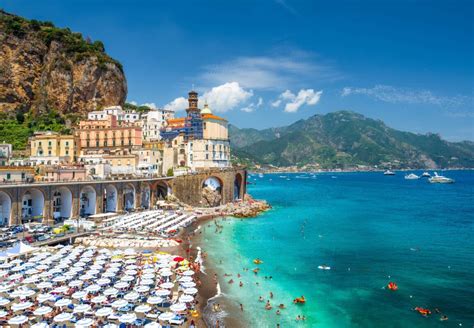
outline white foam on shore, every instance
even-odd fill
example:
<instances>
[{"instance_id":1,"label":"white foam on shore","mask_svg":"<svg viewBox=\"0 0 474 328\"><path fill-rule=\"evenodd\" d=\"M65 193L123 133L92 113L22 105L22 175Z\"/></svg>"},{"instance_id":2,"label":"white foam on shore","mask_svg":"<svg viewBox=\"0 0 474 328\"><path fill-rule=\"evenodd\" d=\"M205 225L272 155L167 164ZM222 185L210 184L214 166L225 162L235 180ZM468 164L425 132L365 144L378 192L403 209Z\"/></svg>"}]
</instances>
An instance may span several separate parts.
<instances>
[{"instance_id":1,"label":"white foam on shore","mask_svg":"<svg viewBox=\"0 0 474 328\"><path fill-rule=\"evenodd\" d=\"M219 282L217 282L216 288L217 292L214 296L208 299L208 302L219 297L223 295L222 291L221 293L221 288Z\"/></svg>"},{"instance_id":2,"label":"white foam on shore","mask_svg":"<svg viewBox=\"0 0 474 328\"><path fill-rule=\"evenodd\" d=\"M195 232L199 231L201 229L201 225L200 225L193 231Z\"/></svg>"},{"instance_id":3,"label":"white foam on shore","mask_svg":"<svg viewBox=\"0 0 474 328\"><path fill-rule=\"evenodd\" d=\"M200 272L206 274L205 272L205 268L203 264L203 260L201 254L201 249L198 245L196 248L198 251L197 255L196 256L195 262L200 264Z\"/></svg>"}]
</instances>

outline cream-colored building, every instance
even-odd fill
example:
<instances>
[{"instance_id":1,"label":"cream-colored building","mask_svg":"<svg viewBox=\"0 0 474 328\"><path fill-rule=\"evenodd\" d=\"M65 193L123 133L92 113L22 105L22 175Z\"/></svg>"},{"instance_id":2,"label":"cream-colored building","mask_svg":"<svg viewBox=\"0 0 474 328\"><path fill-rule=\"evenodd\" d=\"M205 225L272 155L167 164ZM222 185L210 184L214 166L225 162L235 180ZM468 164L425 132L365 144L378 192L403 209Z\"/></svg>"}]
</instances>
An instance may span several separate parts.
<instances>
[{"instance_id":1,"label":"cream-colored building","mask_svg":"<svg viewBox=\"0 0 474 328\"><path fill-rule=\"evenodd\" d=\"M110 165L111 175L135 175L139 160L137 154L110 154L108 155L104 155L104 159L106 163Z\"/></svg>"},{"instance_id":2,"label":"cream-colored building","mask_svg":"<svg viewBox=\"0 0 474 328\"><path fill-rule=\"evenodd\" d=\"M73 135L61 135L55 132L37 132L34 136L29 139L30 145L30 162L34 165L42 164L51 165L56 165L62 163L70 163L74 162L75 152L75 140Z\"/></svg>"}]
</instances>

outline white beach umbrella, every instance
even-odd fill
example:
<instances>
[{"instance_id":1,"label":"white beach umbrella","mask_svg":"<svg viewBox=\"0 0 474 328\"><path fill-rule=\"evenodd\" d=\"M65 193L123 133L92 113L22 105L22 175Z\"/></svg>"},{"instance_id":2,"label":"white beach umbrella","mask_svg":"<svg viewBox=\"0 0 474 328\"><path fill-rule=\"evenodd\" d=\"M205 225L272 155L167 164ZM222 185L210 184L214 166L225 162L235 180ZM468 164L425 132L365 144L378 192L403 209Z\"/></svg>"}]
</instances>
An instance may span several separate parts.
<instances>
[{"instance_id":1,"label":"white beach umbrella","mask_svg":"<svg viewBox=\"0 0 474 328\"><path fill-rule=\"evenodd\" d=\"M104 290L103 294L107 296L114 296L118 294L118 289L111 287L113 288L109 288L105 290Z\"/></svg>"},{"instance_id":2,"label":"white beach umbrella","mask_svg":"<svg viewBox=\"0 0 474 328\"><path fill-rule=\"evenodd\" d=\"M176 315L172 312L164 312L159 315L158 319L162 321L167 321L172 320L175 316Z\"/></svg>"},{"instance_id":3,"label":"white beach umbrella","mask_svg":"<svg viewBox=\"0 0 474 328\"><path fill-rule=\"evenodd\" d=\"M184 291L185 294L193 295L197 293L199 291L195 288L186 288Z\"/></svg>"},{"instance_id":4,"label":"white beach umbrella","mask_svg":"<svg viewBox=\"0 0 474 328\"><path fill-rule=\"evenodd\" d=\"M0 311L0 318L6 317L9 313L7 311L1 310Z\"/></svg>"},{"instance_id":5,"label":"white beach umbrella","mask_svg":"<svg viewBox=\"0 0 474 328\"><path fill-rule=\"evenodd\" d=\"M140 293L145 293L149 291L150 289L150 287L143 285L136 287L135 290Z\"/></svg>"},{"instance_id":6,"label":"white beach umbrella","mask_svg":"<svg viewBox=\"0 0 474 328\"><path fill-rule=\"evenodd\" d=\"M151 273L147 273L142 275L142 279L153 279L155 278L155 274Z\"/></svg>"},{"instance_id":7,"label":"white beach umbrella","mask_svg":"<svg viewBox=\"0 0 474 328\"><path fill-rule=\"evenodd\" d=\"M151 296L147 299L147 303L150 304L154 305L156 304L160 304L164 302L163 298L156 296Z\"/></svg>"},{"instance_id":8,"label":"white beach umbrella","mask_svg":"<svg viewBox=\"0 0 474 328\"><path fill-rule=\"evenodd\" d=\"M72 303L70 299L64 298L62 299L60 299L54 303L54 306L58 307L62 307L70 305Z\"/></svg>"},{"instance_id":9,"label":"white beach umbrella","mask_svg":"<svg viewBox=\"0 0 474 328\"><path fill-rule=\"evenodd\" d=\"M101 327L104 328L118 328L119 326L115 324L111 323L109 323Z\"/></svg>"},{"instance_id":10,"label":"white beach umbrella","mask_svg":"<svg viewBox=\"0 0 474 328\"><path fill-rule=\"evenodd\" d=\"M194 301L194 297L190 295L182 295L179 299L180 302L185 303L193 302Z\"/></svg>"},{"instance_id":11,"label":"white beach umbrella","mask_svg":"<svg viewBox=\"0 0 474 328\"><path fill-rule=\"evenodd\" d=\"M103 267L101 265L95 264L89 267L91 268L89 269L94 270L98 270L100 271Z\"/></svg>"},{"instance_id":12,"label":"white beach umbrella","mask_svg":"<svg viewBox=\"0 0 474 328\"><path fill-rule=\"evenodd\" d=\"M138 293L133 291L129 293L124 296L124 299L130 301L135 301L141 296Z\"/></svg>"},{"instance_id":13,"label":"white beach umbrella","mask_svg":"<svg viewBox=\"0 0 474 328\"><path fill-rule=\"evenodd\" d=\"M126 269L129 270L135 270L139 268L137 265L133 264L126 266Z\"/></svg>"},{"instance_id":14,"label":"white beach umbrella","mask_svg":"<svg viewBox=\"0 0 474 328\"><path fill-rule=\"evenodd\" d=\"M140 281L140 285L153 285L154 283L154 281L150 279L144 279Z\"/></svg>"},{"instance_id":15,"label":"white beach umbrella","mask_svg":"<svg viewBox=\"0 0 474 328\"><path fill-rule=\"evenodd\" d=\"M64 312L55 316L53 320L55 321L53 322L66 322L70 321L73 317L72 313Z\"/></svg>"},{"instance_id":16,"label":"white beach umbrella","mask_svg":"<svg viewBox=\"0 0 474 328\"><path fill-rule=\"evenodd\" d=\"M111 280L107 278L103 278L99 279L96 281L99 286L104 286L110 284Z\"/></svg>"},{"instance_id":17,"label":"white beach umbrella","mask_svg":"<svg viewBox=\"0 0 474 328\"><path fill-rule=\"evenodd\" d=\"M24 277L22 276L24 275L17 273L15 274L14 274L8 277L9 280L12 281L18 280Z\"/></svg>"},{"instance_id":18,"label":"white beach umbrella","mask_svg":"<svg viewBox=\"0 0 474 328\"><path fill-rule=\"evenodd\" d=\"M108 271L104 273L103 272L102 277L107 278L111 278L116 276L116 274L117 273Z\"/></svg>"},{"instance_id":19,"label":"white beach umbrella","mask_svg":"<svg viewBox=\"0 0 474 328\"><path fill-rule=\"evenodd\" d=\"M188 271L184 271L182 274L182 275L187 276L191 276L195 274L195 272L191 270L186 270Z\"/></svg>"},{"instance_id":20,"label":"white beach umbrella","mask_svg":"<svg viewBox=\"0 0 474 328\"><path fill-rule=\"evenodd\" d=\"M193 281L193 278L189 276L185 276L183 277L182 277L178 280L181 282L189 282Z\"/></svg>"},{"instance_id":21,"label":"white beach umbrella","mask_svg":"<svg viewBox=\"0 0 474 328\"><path fill-rule=\"evenodd\" d=\"M124 314L119 317L119 321L123 323L133 323L137 318L136 314L132 313L127 313L125 314Z\"/></svg>"},{"instance_id":22,"label":"white beach umbrella","mask_svg":"<svg viewBox=\"0 0 474 328\"><path fill-rule=\"evenodd\" d=\"M88 293L86 291L82 290L76 292L71 295L72 298L77 300L84 299L87 297Z\"/></svg>"},{"instance_id":23,"label":"white beach umbrella","mask_svg":"<svg viewBox=\"0 0 474 328\"><path fill-rule=\"evenodd\" d=\"M111 306L114 308L120 308L124 307L128 305L128 302L126 300L120 299L122 300L117 300L112 303Z\"/></svg>"},{"instance_id":24,"label":"white beach umbrella","mask_svg":"<svg viewBox=\"0 0 474 328\"><path fill-rule=\"evenodd\" d=\"M45 294L41 294L37 295L36 299L39 303L43 303L47 301L51 301L55 299L54 295L47 293L43 293Z\"/></svg>"},{"instance_id":25,"label":"white beach umbrella","mask_svg":"<svg viewBox=\"0 0 474 328\"><path fill-rule=\"evenodd\" d=\"M146 313L150 311L151 309L151 307L147 305L141 305L137 306L134 310L135 312L140 313Z\"/></svg>"},{"instance_id":26,"label":"white beach umbrella","mask_svg":"<svg viewBox=\"0 0 474 328\"><path fill-rule=\"evenodd\" d=\"M55 277L51 280L54 282L63 282L67 280L67 277L63 275Z\"/></svg>"},{"instance_id":27,"label":"white beach umbrella","mask_svg":"<svg viewBox=\"0 0 474 328\"><path fill-rule=\"evenodd\" d=\"M146 328L162 328L162 327L159 323L155 322L152 322L147 324L143 327Z\"/></svg>"},{"instance_id":28,"label":"white beach umbrella","mask_svg":"<svg viewBox=\"0 0 474 328\"><path fill-rule=\"evenodd\" d=\"M47 322L40 322L38 323L34 324L29 328L49 328L49 326Z\"/></svg>"},{"instance_id":29,"label":"white beach umbrella","mask_svg":"<svg viewBox=\"0 0 474 328\"><path fill-rule=\"evenodd\" d=\"M94 276L88 274L84 274L84 275L79 276L79 279L85 281L85 280L89 280L94 279Z\"/></svg>"},{"instance_id":30,"label":"white beach umbrella","mask_svg":"<svg viewBox=\"0 0 474 328\"><path fill-rule=\"evenodd\" d=\"M73 312L76 313L83 313L87 312L91 310L91 306L88 304L80 304L76 306L75 305Z\"/></svg>"},{"instance_id":31,"label":"white beach umbrella","mask_svg":"<svg viewBox=\"0 0 474 328\"><path fill-rule=\"evenodd\" d=\"M4 298L0 298L0 306L4 306L10 303L11 301L8 299Z\"/></svg>"},{"instance_id":32,"label":"white beach umbrella","mask_svg":"<svg viewBox=\"0 0 474 328\"><path fill-rule=\"evenodd\" d=\"M169 289L173 288L174 287L174 283L170 282L168 282L160 284L160 288Z\"/></svg>"},{"instance_id":33,"label":"white beach umbrella","mask_svg":"<svg viewBox=\"0 0 474 328\"><path fill-rule=\"evenodd\" d=\"M186 310L187 308L185 303L176 303L170 306L170 310L174 312L181 312Z\"/></svg>"},{"instance_id":34,"label":"white beach umbrella","mask_svg":"<svg viewBox=\"0 0 474 328\"><path fill-rule=\"evenodd\" d=\"M36 288L43 289L48 289L53 287L51 286L53 286L51 282L48 282L45 281L41 282L36 285L38 287Z\"/></svg>"},{"instance_id":35,"label":"white beach umbrella","mask_svg":"<svg viewBox=\"0 0 474 328\"><path fill-rule=\"evenodd\" d=\"M68 286L73 287L78 287L83 285L83 281L79 280L72 280L74 281L70 281L68 284Z\"/></svg>"},{"instance_id":36,"label":"white beach umbrella","mask_svg":"<svg viewBox=\"0 0 474 328\"><path fill-rule=\"evenodd\" d=\"M16 316L8 320L8 323L11 325L20 325L26 323L28 321L28 317L27 317L23 315L19 315L21 316Z\"/></svg>"},{"instance_id":37,"label":"white beach umbrella","mask_svg":"<svg viewBox=\"0 0 474 328\"><path fill-rule=\"evenodd\" d=\"M181 284L184 288L191 288L196 286L196 283L192 282L185 282Z\"/></svg>"},{"instance_id":38,"label":"white beach umbrella","mask_svg":"<svg viewBox=\"0 0 474 328\"><path fill-rule=\"evenodd\" d=\"M137 272L136 270L127 270L126 269L125 274L130 276L134 276L138 273Z\"/></svg>"},{"instance_id":39,"label":"white beach umbrella","mask_svg":"<svg viewBox=\"0 0 474 328\"><path fill-rule=\"evenodd\" d=\"M17 311L21 311L26 309L32 306L33 304L32 302L28 301L27 302L15 303L13 303L11 307L12 311L16 312Z\"/></svg>"},{"instance_id":40,"label":"white beach umbrella","mask_svg":"<svg viewBox=\"0 0 474 328\"><path fill-rule=\"evenodd\" d=\"M40 278L39 275L35 275L31 276L23 280L24 285L25 284L29 284L36 283L39 279Z\"/></svg>"},{"instance_id":41,"label":"white beach umbrella","mask_svg":"<svg viewBox=\"0 0 474 328\"><path fill-rule=\"evenodd\" d=\"M160 289L155 291L155 294L159 296L167 296L171 294L171 291L166 289Z\"/></svg>"},{"instance_id":42,"label":"white beach umbrella","mask_svg":"<svg viewBox=\"0 0 474 328\"><path fill-rule=\"evenodd\" d=\"M101 272L98 270L90 270L86 271L86 274L93 276L95 276L99 274Z\"/></svg>"},{"instance_id":43,"label":"white beach umbrella","mask_svg":"<svg viewBox=\"0 0 474 328\"><path fill-rule=\"evenodd\" d=\"M108 300L107 299L104 295L100 295L98 296L97 296L91 299L91 302L94 303L98 304L99 303L104 303Z\"/></svg>"},{"instance_id":44,"label":"white beach umbrella","mask_svg":"<svg viewBox=\"0 0 474 328\"><path fill-rule=\"evenodd\" d=\"M100 286L96 284L92 285L91 285L85 288L85 290L91 293L96 293L101 290L101 286Z\"/></svg>"},{"instance_id":45,"label":"white beach umbrella","mask_svg":"<svg viewBox=\"0 0 474 328\"><path fill-rule=\"evenodd\" d=\"M61 287L57 287L51 291L54 293L63 294L68 292L69 288L66 286L59 286Z\"/></svg>"},{"instance_id":46,"label":"white beach umbrella","mask_svg":"<svg viewBox=\"0 0 474 328\"><path fill-rule=\"evenodd\" d=\"M124 276L119 280L129 282L131 281L134 281L135 279L135 277L134 276L126 275Z\"/></svg>"},{"instance_id":47,"label":"white beach umbrella","mask_svg":"<svg viewBox=\"0 0 474 328\"><path fill-rule=\"evenodd\" d=\"M126 264L132 264L136 263L136 260L132 259L129 259L124 262Z\"/></svg>"},{"instance_id":48,"label":"white beach umbrella","mask_svg":"<svg viewBox=\"0 0 474 328\"><path fill-rule=\"evenodd\" d=\"M40 272L36 269L35 268L31 268L32 269L28 269L26 272L25 270L25 274L30 275L36 274Z\"/></svg>"},{"instance_id":49,"label":"white beach umbrella","mask_svg":"<svg viewBox=\"0 0 474 328\"><path fill-rule=\"evenodd\" d=\"M75 327L89 327L93 325L94 325L95 321L90 318L84 318L79 320L78 320L75 325Z\"/></svg>"},{"instance_id":50,"label":"white beach umbrella","mask_svg":"<svg viewBox=\"0 0 474 328\"><path fill-rule=\"evenodd\" d=\"M101 317L105 317L110 315L114 312L113 311L110 307L105 307L98 309L95 313L96 316Z\"/></svg>"},{"instance_id":51,"label":"white beach umbrella","mask_svg":"<svg viewBox=\"0 0 474 328\"><path fill-rule=\"evenodd\" d=\"M14 267L14 264L10 262L6 262L1 264L0 265L0 269L7 269L12 267L13 265Z\"/></svg>"},{"instance_id":52,"label":"white beach umbrella","mask_svg":"<svg viewBox=\"0 0 474 328\"><path fill-rule=\"evenodd\" d=\"M47 314L51 312L52 312L53 309L51 307L47 306L43 306L38 308L32 313L37 316L42 316Z\"/></svg>"},{"instance_id":53,"label":"white beach umbrella","mask_svg":"<svg viewBox=\"0 0 474 328\"><path fill-rule=\"evenodd\" d=\"M117 283L113 286L118 289L123 289L128 287L129 285L128 283L124 281L121 281Z\"/></svg>"},{"instance_id":54,"label":"white beach umbrella","mask_svg":"<svg viewBox=\"0 0 474 328\"><path fill-rule=\"evenodd\" d=\"M13 287L14 286L8 285L0 285L0 293L2 293L10 291Z\"/></svg>"}]
</instances>

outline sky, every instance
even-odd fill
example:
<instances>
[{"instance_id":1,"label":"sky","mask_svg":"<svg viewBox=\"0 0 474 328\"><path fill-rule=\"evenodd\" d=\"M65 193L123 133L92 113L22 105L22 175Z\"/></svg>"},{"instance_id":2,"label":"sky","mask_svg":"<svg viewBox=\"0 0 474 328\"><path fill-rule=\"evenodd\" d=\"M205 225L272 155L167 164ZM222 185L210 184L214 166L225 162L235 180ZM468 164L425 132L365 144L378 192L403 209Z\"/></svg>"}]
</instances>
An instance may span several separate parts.
<instances>
[{"instance_id":1,"label":"sky","mask_svg":"<svg viewBox=\"0 0 474 328\"><path fill-rule=\"evenodd\" d=\"M239 127L264 128L287 125L310 116L341 110L350 110L383 121L391 127L417 133L434 132L451 141L474 140L474 1L398 0L293 1L289 0L230 1L76 0L0 0L0 8L27 18L51 21L60 27L68 27L94 40L102 40L108 53L123 64L128 84L128 102L177 110L177 116L183 115L188 91L194 89L200 93L201 107L205 100L214 112Z\"/></svg>"}]
</instances>

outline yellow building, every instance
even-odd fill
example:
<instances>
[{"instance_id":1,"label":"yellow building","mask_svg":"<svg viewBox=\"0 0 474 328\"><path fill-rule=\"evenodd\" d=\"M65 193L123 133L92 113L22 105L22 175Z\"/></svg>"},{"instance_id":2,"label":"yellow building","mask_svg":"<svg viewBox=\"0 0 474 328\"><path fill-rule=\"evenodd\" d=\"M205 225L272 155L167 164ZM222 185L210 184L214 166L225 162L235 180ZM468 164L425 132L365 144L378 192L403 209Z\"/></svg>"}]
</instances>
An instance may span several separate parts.
<instances>
[{"instance_id":1,"label":"yellow building","mask_svg":"<svg viewBox=\"0 0 474 328\"><path fill-rule=\"evenodd\" d=\"M74 161L75 153L75 145L74 136L70 135L61 135L55 132L37 132L34 136L29 139L31 152L30 161L35 165L41 164L52 165L56 165L62 163L70 163Z\"/></svg>"}]
</instances>

